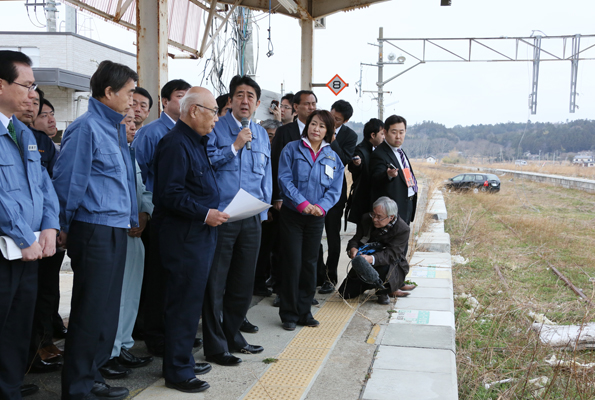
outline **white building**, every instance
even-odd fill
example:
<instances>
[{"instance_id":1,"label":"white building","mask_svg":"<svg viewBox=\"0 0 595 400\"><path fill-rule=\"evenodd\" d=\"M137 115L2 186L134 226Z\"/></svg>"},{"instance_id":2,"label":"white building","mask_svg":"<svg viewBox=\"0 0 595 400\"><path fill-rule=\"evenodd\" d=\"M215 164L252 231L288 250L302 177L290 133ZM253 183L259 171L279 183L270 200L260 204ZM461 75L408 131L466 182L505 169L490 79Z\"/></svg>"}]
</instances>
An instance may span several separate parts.
<instances>
[{"instance_id":1,"label":"white building","mask_svg":"<svg viewBox=\"0 0 595 400\"><path fill-rule=\"evenodd\" d=\"M33 69L37 84L44 91L46 98L54 105L58 131L62 131L75 119L87 110L87 104L90 93L90 79L101 61L108 60L126 65L136 71L136 54L129 53L74 33L68 32L0 32L0 50L8 50L21 51L29 56L33 62Z\"/></svg>"}]
</instances>

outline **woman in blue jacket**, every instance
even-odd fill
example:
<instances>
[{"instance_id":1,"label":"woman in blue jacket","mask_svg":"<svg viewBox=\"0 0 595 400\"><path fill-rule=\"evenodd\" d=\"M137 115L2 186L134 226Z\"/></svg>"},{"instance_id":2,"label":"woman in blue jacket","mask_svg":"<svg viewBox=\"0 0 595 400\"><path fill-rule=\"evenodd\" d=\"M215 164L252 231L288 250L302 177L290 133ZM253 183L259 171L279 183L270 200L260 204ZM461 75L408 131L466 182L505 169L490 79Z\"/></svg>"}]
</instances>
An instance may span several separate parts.
<instances>
[{"instance_id":1,"label":"woman in blue jacket","mask_svg":"<svg viewBox=\"0 0 595 400\"><path fill-rule=\"evenodd\" d=\"M308 117L301 139L290 143L285 147L280 156L278 180L283 204L280 213L280 234L282 238L282 251L283 263L281 299L279 313L285 330L295 330L296 324L314 327L318 326L319 322L313 318L310 310L316 287L316 266L326 212L335 205L340 198L343 180L344 167L338 155L331 149L330 144L334 139L334 121L329 111L317 110Z\"/></svg>"}]
</instances>

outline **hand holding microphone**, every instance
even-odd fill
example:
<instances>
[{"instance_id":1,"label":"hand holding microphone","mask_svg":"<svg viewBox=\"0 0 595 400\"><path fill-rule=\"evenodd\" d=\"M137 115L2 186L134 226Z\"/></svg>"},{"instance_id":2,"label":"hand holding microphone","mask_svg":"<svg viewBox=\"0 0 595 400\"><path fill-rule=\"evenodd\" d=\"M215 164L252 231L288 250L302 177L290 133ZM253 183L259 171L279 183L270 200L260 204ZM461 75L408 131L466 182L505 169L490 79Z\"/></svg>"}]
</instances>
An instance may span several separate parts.
<instances>
[{"instance_id":1,"label":"hand holding microphone","mask_svg":"<svg viewBox=\"0 0 595 400\"><path fill-rule=\"evenodd\" d=\"M251 146L252 134L249 128L249 120L245 117L241 119L242 128L237 137L233 145L237 152L245 146L247 150L251 150Z\"/></svg>"},{"instance_id":2,"label":"hand holding microphone","mask_svg":"<svg viewBox=\"0 0 595 400\"><path fill-rule=\"evenodd\" d=\"M249 128L249 120L245 117L243 117L241 121L242 127L243 130ZM250 134L250 137L248 141L246 142L245 146L247 150L251 150L251 142L252 138Z\"/></svg>"}]
</instances>

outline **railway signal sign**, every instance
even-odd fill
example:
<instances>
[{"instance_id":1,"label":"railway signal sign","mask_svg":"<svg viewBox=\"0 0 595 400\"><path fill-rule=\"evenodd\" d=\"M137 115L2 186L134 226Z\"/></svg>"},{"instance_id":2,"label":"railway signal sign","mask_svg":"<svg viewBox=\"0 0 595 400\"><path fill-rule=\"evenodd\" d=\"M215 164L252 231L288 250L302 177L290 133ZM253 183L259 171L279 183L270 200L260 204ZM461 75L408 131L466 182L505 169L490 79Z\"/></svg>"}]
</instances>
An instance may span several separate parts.
<instances>
[{"instance_id":1,"label":"railway signal sign","mask_svg":"<svg viewBox=\"0 0 595 400\"><path fill-rule=\"evenodd\" d=\"M325 85L336 95L337 95L349 85L337 74Z\"/></svg>"}]
</instances>

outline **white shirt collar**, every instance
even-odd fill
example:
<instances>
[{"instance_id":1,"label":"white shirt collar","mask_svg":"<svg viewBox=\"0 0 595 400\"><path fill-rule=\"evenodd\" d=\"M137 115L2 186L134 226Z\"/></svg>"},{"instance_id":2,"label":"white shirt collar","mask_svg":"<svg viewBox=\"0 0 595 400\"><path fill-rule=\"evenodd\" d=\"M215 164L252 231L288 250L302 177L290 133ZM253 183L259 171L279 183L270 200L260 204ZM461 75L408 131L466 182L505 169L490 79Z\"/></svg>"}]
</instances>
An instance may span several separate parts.
<instances>
[{"instance_id":1,"label":"white shirt collar","mask_svg":"<svg viewBox=\"0 0 595 400\"><path fill-rule=\"evenodd\" d=\"M335 135L337 135L340 130L341 129L343 125L339 126L339 127L335 129Z\"/></svg>"},{"instance_id":2,"label":"white shirt collar","mask_svg":"<svg viewBox=\"0 0 595 400\"><path fill-rule=\"evenodd\" d=\"M171 120L174 125L176 124L176 121L175 121L167 114L168 113L164 111L163 113Z\"/></svg>"},{"instance_id":3,"label":"white shirt collar","mask_svg":"<svg viewBox=\"0 0 595 400\"><path fill-rule=\"evenodd\" d=\"M299 126L300 135L302 134L305 127L305 123L304 123L298 118L297 117L298 128Z\"/></svg>"},{"instance_id":4,"label":"white shirt collar","mask_svg":"<svg viewBox=\"0 0 595 400\"><path fill-rule=\"evenodd\" d=\"M313 148L307 136L305 137L303 137L302 139L313 151ZM319 152L326 146L330 146L330 144L323 139L320 147Z\"/></svg>"},{"instance_id":5,"label":"white shirt collar","mask_svg":"<svg viewBox=\"0 0 595 400\"><path fill-rule=\"evenodd\" d=\"M10 118L5 116L3 113L0 113L0 121L6 129L8 129L8 125L10 121Z\"/></svg>"},{"instance_id":6,"label":"white shirt collar","mask_svg":"<svg viewBox=\"0 0 595 400\"><path fill-rule=\"evenodd\" d=\"M233 118L236 122L238 126L238 127L242 128L242 126L241 122L237 120L237 118L232 114L234 113L230 111L231 114ZM249 118L249 122L250 124L250 120Z\"/></svg>"}]
</instances>

